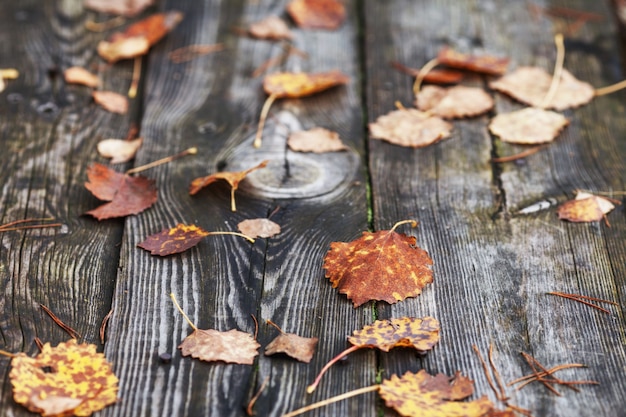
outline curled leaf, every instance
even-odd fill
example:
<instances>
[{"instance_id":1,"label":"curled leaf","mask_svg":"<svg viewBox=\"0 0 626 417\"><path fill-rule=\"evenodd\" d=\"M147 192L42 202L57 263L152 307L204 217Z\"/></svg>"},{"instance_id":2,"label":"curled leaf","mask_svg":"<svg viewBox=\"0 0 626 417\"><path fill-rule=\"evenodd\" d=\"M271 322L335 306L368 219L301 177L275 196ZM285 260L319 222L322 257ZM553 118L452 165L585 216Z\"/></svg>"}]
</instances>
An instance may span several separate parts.
<instances>
[{"instance_id":1,"label":"curled leaf","mask_svg":"<svg viewBox=\"0 0 626 417\"><path fill-rule=\"evenodd\" d=\"M601 220L611 211L615 208L614 204L608 199L584 192L579 192L574 200L567 201L560 206L557 212L559 219L566 220L572 222L592 222Z\"/></svg>"},{"instance_id":2,"label":"curled leaf","mask_svg":"<svg viewBox=\"0 0 626 417\"><path fill-rule=\"evenodd\" d=\"M509 58L500 58L489 55L474 55L466 54L455 51L448 47L444 47L438 54L437 59L440 64L455 68L491 75L501 75L505 73L508 67L509 62Z\"/></svg>"},{"instance_id":3,"label":"curled leaf","mask_svg":"<svg viewBox=\"0 0 626 417\"><path fill-rule=\"evenodd\" d=\"M319 73L297 73L285 72L269 74L263 79L263 86L264 90L268 95L275 96L275 98L285 98L283 97L296 98L311 95L325 90L335 86L348 83L350 78L338 70Z\"/></svg>"},{"instance_id":4,"label":"curled leaf","mask_svg":"<svg viewBox=\"0 0 626 417\"><path fill-rule=\"evenodd\" d=\"M111 158L111 163L113 164L126 162L134 158L137 151L143 142L143 138L138 138L129 141L120 139L107 139L100 141L97 145L97 150L102 157Z\"/></svg>"},{"instance_id":5,"label":"curled leaf","mask_svg":"<svg viewBox=\"0 0 626 417\"><path fill-rule=\"evenodd\" d=\"M293 0L287 6L287 12L300 28L305 28L335 30L342 24L346 16L345 6L340 2L336 0Z\"/></svg>"}]
</instances>

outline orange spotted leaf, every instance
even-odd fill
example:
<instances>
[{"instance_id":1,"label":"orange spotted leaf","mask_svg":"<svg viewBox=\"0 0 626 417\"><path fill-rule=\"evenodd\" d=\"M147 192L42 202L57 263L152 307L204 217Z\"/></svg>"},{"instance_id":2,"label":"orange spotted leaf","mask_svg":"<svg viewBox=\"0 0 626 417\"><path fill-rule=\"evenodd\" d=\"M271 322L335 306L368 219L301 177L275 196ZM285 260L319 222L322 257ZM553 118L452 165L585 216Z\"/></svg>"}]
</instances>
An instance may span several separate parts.
<instances>
[{"instance_id":1,"label":"orange spotted leaf","mask_svg":"<svg viewBox=\"0 0 626 417\"><path fill-rule=\"evenodd\" d=\"M469 417L482 417L494 407L490 400L485 395L471 402L459 402L474 393L473 381L457 372L451 379L443 374L430 375L422 369L416 374L408 372L401 377L394 375L388 380L383 380L379 390L380 395L388 406L394 409L403 416L413 417L417 416L424 417L446 416Z\"/></svg>"},{"instance_id":2,"label":"orange spotted leaf","mask_svg":"<svg viewBox=\"0 0 626 417\"><path fill-rule=\"evenodd\" d=\"M198 244L200 240L209 235L210 233L197 226L192 225L179 224L171 229L165 229L160 232L150 236L136 246L149 251L153 255L165 256L182 252Z\"/></svg>"},{"instance_id":3,"label":"orange spotted leaf","mask_svg":"<svg viewBox=\"0 0 626 417\"><path fill-rule=\"evenodd\" d=\"M88 182L84 185L94 196L101 200L109 201L110 202L91 210L86 213L100 220L126 216L139 213L145 210L154 204L157 200L157 190L155 185L155 181L141 176L132 177L128 175L119 173L101 164L93 164L88 169Z\"/></svg>"},{"instance_id":4,"label":"orange spotted leaf","mask_svg":"<svg viewBox=\"0 0 626 417\"><path fill-rule=\"evenodd\" d=\"M305 28L335 30L342 24L346 16L345 6L340 2L336 0L293 0L287 6L287 12L300 28Z\"/></svg>"},{"instance_id":5,"label":"orange spotted leaf","mask_svg":"<svg viewBox=\"0 0 626 417\"><path fill-rule=\"evenodd\" d=\"M413 348L423 353L429 350L439 342L440 323L432 317L416 318L405 317L391 320L378 320L360 330L354 331L352 336L347 339L353 346L341 352L328 362L321 370L312 384L307 387L307 392L312 393L320 383L322 377L332 365L350 353L363 348L377 348L386 352L395 347L408 347Z\"/></svg>"},{"instance_id":6,"label":"orange spotted leaf","mask_svg":"<svg viewBox=\"0 0 626 417\"><path fill-rule=\"evenodd\" d=\"M52 348L48 342L43 347L41 353L32 358L22 353L15 355L11 362L12 368L9 375L13 389L13 395L16 402L25 406L31 411L47 416L87 416L117 401L118 379L113 373L111 365L101 353L96 353L96 345L80 344L72 339Z\"/></svg>"},{"instance_id":7,"label":"orange spotted leaf","mask_svg":"<svg viewBox=\"0 0 626 417\"><path fill-rule=\"evenodd\" d=\"M446 47L441 50L438 55L437 58L440 64L455 68L491 75L501 75L506 73L509 62L509 58L500 58L488 55L481 55L479 56L466 54L454 51L453 49Z\"/></svg>"},{"instance_id":8,"label":"orange spotted leaf","mask_svg":"<svg viewBox=\"0 0 626 417\"><path fill-rule=\"evenodd\" d=\"M224 180L230 184L231 188L231 210L236 212L236 208L234 195L241 181L251 172L266 167L269 162L270 161L266 160L256 166L244 171L234 172L218 172L204 177L200 177L193 180L190 187L190 194L194 195L200 191L203 188L219 180Z\"/></svg>"},{"instance_id":9,"label":"orange spotted leaf","mask_svg":"<svg viewBox=\"0 0 626 417\"><path fill-rule=\"evenodd\" d=\"M131 25L123 32L118 32L113 34L108 41L101 41L96 48L100 56L111 63L124 59L132 58L146 54L151 46L155 44L176 27L183 17L183 13L176 11L171 11L164 13L157 13Z\"/></svg>"},{"instance_id":10,"label":"orange spotted leaf","mask_svg":"<svg viewBox=\"0 0 626 417\"><path fill-rule=\"evenodd\" d=\"M207 362L220 361L229 363L246 364L253 364L255 358L258 354L259 345L250 334L233 329L225 332L210 329L206 330L200 329L195 329L193 333L186 337L179 346L183 356L190 356Z\"/></svg>"},{"instance_id":11,"label":"orange spotted leaf","mask_svg":"<svg viewBox=\"0 0 626 417\"><path fill-rule=\"evenodd\" d=\"M374 232L363 232L362 237L350 242L333 242L324 259L324 269L334 288L338 288L340 293L346 294L356 307L371 300L382 300L391 304L420 294L423 287L432 282L433 276L431 268L432 262L426 251L416 246L416 238L395 232L395 227L405 222L399 222L390 230ZM413 221L414 228L417 223Z\"/></svg>"},{"instance_id":12,"label":"orange spotted leaf","mask_svg":"<svg viewBox=\"0 0 626 417\"><path fill-rule=\"evenodd\" d=\"M422 352L429 350L439 341L440 324L437 320L431 317L417 318L403 317L403 318L387 320L377 320L373 324L364 326L361 330L354 331L352 336L348 337L348 341L355 346L377 348L386 352L395 347L410 347Z\"/></svg>"},{"instance_id":13,"label":"orange spotted leaf","mask_svg":"<svg viewBox=\"0 0 626 417\"><path fill-rule=\"evenodd\" d=\"M294 73L286 72L269 74L264 78L263 85L264 90L267 94L276 98L295 98L307 96L320 92L335 86L348 83L350 79L348 76L337 70L320 73Z\"/></svg>"}]
</instances>

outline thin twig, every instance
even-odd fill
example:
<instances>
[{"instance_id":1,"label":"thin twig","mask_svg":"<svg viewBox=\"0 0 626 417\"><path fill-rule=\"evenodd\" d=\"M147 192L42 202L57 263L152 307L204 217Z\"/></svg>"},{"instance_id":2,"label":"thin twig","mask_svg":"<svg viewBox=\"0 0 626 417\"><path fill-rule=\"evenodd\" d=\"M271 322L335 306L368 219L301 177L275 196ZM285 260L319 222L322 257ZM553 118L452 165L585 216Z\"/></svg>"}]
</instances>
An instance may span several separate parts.
<instances>
[{"instance_id":1,"label":"thin twig","mask_svg":"<svg viewBox=\"0 0 626 417\"><path fill-rule=\"evenodd\" d=\"M173 50L167 55L172 62L177 64L186 62L198 57L204 55L215 52L221 51L225 48L223 44L219 43L220 44L214 44L204 45L202 44L190 45Z\"/></svg>"},{"instance_id":2,"label":"thin twig","mask_svg":"<svg viewBox=\"0 0 626 417\"><path fill-rule=\"evenodd\" d=\"M498 399L500 399L499 393L490 375L487 363L486 363L476 345L472 345L472 347L479 359L483 368L484 373L488 383L490 387Z\"/></svg>"},{"instance_id":3,"label":"thin twig","mask_svg":"<svg viewBox=\"0 0 626 417\"><path fill-rule=\"evenodd\" d=\"M166 157L150 163L134 168L130 169L126 171L126 175L134 174L172 161L188 155L193 155L197 154L197 147L191 147L175 155Z\"/></svg>"},{"instance_id":4,"label":"thin twig","mask_svg":"<svg viewBox=\"0 0 626 417\"><path fill-rule=\"evenodd\" d=\"M39 338L40 337L36 337L35 336L34 341L40 351L40 353L43 349L44 344L43 343Z\"/></svg>"},{"instance_id":5,"label":"thin twig","mask_svg":"<svg viewBox=\"0 0 626 417\"><path fill-rule=\"evenodd\" d=\"M379 390L380 385L375 385L366 387L354 390L322 401L315 403L309 405L293 411L289 413L283 415L282 417L293 417L315 409L320 408L326 405L330 404L365 393Z\"/></svg>"},{"instance_id":6,"label":"thin twig","mask_svg":"<svg viewBox=\"0 0 626 417\"><path fill-rule=\"evenodd\" d=\"M255 325L254 340L257 340L259 327L258 321L254 314L250 314L251 318L252 318Z\"/></svg>"},{"instance_id":7,"label":"thin twig","mask_svg":"<svg viewBox=\"0 0 626 417\"><path fill-rule=\"evenodd\" d=\"M596 89L595 91L595 95L596 97L610 94L621 90L625 88L626 88L626 80L624 80L617 83L611 85Z\"/></svg>"},{"instance_id":8,"label":"thin twig","mask_svg":"<svg viewBox=\"0 0 626 417\"><path fill-rule=\"evenodd\" d=\"M74 339L78 339L81 335L75 330L66 324L60 319L46 306L42 304L40 304L40 306L51 318L56 324L69 334L70 337Z\"/></svg>"},{"instance_id":9,"label":"thin twig","mask_svg":"<svg viewBox=\"0 0 626 417\"><path fill-rule=\"evenodd\" d=\"M505 388L499 373L495 365L493 358L493 346L491 343L489 346L488 357L489 363L494 377L498 386L500 392L500 396L496 392L496 396L500 401L507 402L507 397Z\"/></svg>"},{"instance_id":10,"label":"thin twig","mask_svg":"<svg viewBox=\"0 0 626 417\"><path fill-rule=\"evenodd\" d=\"M332 365L340 360L345 356L363 347L359 345L355 345L349 348L348 348L337 355L328 362L322 369L318 374L316 378L313 383L308 386L306 390L309 394L313 393L321 380L322 377Z\"/></svg>"},{"instance_id":11,"label":"thin twig","mask_svg":"<svg viewBox=\"0 0 626 417\"><path fill-rule=\"evenodd\" d=\"M576 368L586 367L585 365L576 363L572 364L568 364L558 365L546 371L541 373L543 377L544 376L550 375L557 371L565 369ZM536 374L529 374L531 375L526 375L516 379L508 383L507 386L511 386L518 383L531 379L536 378Z\"/></svg>"},{"instance_id":12,"label":"thin twig","mask_svg":"<svg viewBox=\"0 0 626 417\"><path fill-rule=\"evenodd\" d=\"M103 319L100 328L99 333L101 342L104 346L105 340L105 333L107 324L114 311L112 308Z\"/></svg>"},{"instance_id":13,"label":"thin twig","mask_svg":"<svg viewBox=\"0 0 626 417\"><path fill-rule=\"evenodd\" d=\"M25 223L51 221L55 218L29 218L27 219L16 220L2 225L0 225L0 233L3 232L21 230L41 228L58 227L62 226L62 223L56 223L36 225L22 225ZM15 226L17 225L21 225L23 226Z\"/></svg>"},{"instance_id":14,"label":"thin twig","mask_svg":"<svg viewBox=\"0 0 626 417\"><path fill-rule=\"evenodd\" d=\"M268 376L267 376L262 383L259 389L256 394L252 397L246 409L246 412L248 416L254 416L255 414L253 410L253 408L256 402L265 388L268 382L270 377Z\"/></svg>"},{"instance_id":15,"label":"thin twig","mask_svg":"<svg viewBox=\"0 0 626 417\"><path fill-rule=\"evenodd\" d=\"M536 380L540 382L548 389L558 396L562 395L553 387L549 383L537 370L536 367L538 363L535 358L524 352L520 352L529 365L536 376ZM543 372L547 372L544 367ZM547 375L550 376L550 374Z\"/></svg>"},{"instance_id":16,"label":"thin twig","mask_svg":"<svg viewBox=\"0 0 626 417\"><path fill-rule=\"evenodd\" d=\"M606 309L584 300L583 298L588 298L584 296L579 296L575 294L569 294L557 292L549 292L545 294L558 296L564 298L573 300L588 306L594 308L607 314L611 314L611 312ZM615 304L615 303L608 301L595 299L594 301L606 302L608 303Z\"/></svg>"},{"instance_id":17,"label":"thin twig","mask_svg":"<svg viewBox=\"0 0 626 417\"><path fill-rule=\"evenodd\" d=\"M141 56L137 56L134 61L132 77L131 83L127 95L132 99L136 97L141 76L142 58Z\"/></svg>"},{"instance_id":18,"label":"thin twig","mask_svg":"<svg viewBox=\"0 0 626 417\"><path fill-rule=\"evenodd\" d=\"M521 159L534 154L541 150L545 145L536 146L519 153L513 155L494 158L491 159L491 162L496 163L501 163L510 162Z\"/></svg>"},{"instance_id":19,"label":"thin twig","mask_svg":"<svg viewBox=\"0 0 626 417\"><path fill-rule=\"evenodd\" d=\"M257 130L257 131L253 145L256 148L260 148L262 141L262 137L263 131L269 110L273 102L276 100L277 96L276 94L271 94L266 100L262 108L259 120L259 124Z\"/></svg>"},{"instance_id":20,"label":"thin twig","mask_svg":"<svg viewBox=\"0 0 626 417\"><path fill-rule=\"evenodd\" d=\"M0 349L0 355L5 356L11 358L13 358L17 355L12 353L11 353L7 351Z\"/></svg>"}]
</instances>

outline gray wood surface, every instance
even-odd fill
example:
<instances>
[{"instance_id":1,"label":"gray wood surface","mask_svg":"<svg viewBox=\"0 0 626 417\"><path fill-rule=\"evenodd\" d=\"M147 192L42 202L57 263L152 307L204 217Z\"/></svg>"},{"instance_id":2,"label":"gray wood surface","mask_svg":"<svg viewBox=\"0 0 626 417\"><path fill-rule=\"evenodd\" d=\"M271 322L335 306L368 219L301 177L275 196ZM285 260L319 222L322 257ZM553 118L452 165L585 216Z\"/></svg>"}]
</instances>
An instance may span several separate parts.
<instances>
[{"instance_id":1,"label":"gray wood surface","mask_svg":"<svg viewBox=\"0 0 626 417\"><path fill-rule=\"evenodd\" d=\"M420 369L452 375L458 369L475 380L477 395L492 395L471 345L476 344L484 354L493 343L496 363L506 382L531 371L518 353L525 350L547 366L577 361L589 367L559 374L567 379L594 379L601 383L556 397L538 383L510 393L512 403L531 410L535 416L607 416L623 414L626 362L624 308L610 306L611 316L567 300L546 295L547 290L580 293L625 303L626 219L622 205L609 215L611 226L559 222L553 206L536 214L520 215L519 210L541 200L566 201L576 188L606 191L626 189L624 93L599 98L581 108L564 112L572 123L552 145L517 163L493 164L490 158L519 152L525 148L503 144L487 132L488 116L455 122L452 138L424 149L406 149L368 138L366 123L392 110L396 99L410 107L412 79L387 65L394 60L419 68L445 44L466 52L485 52L512 58L512 66L539 65L551 72L554 60L552 37L562 20L533 15L528 3L499 0L345 1L349 18L338 31L294 30L293 46L309 53L307 58L292 54L271 70L319 72L338 68L350 76L352 82L309 98L278 100L272 107L260 150L252 147L259 112L266 97L253 70L284 51L282 44L246 38L235 31L270 14L284 15L285 1L164 1L150 11L179 9L185 20L144 58L140 92L127 115L112 115L92 103L89 88L64 84L61 71L73 64L91 68L103 78L103 89L125 93L130 83L133 61L107 65L95 54L95 44L107 34L86 31L84 22L109 18L83 9L81 0L0 2L0 68L16 67L21 73L0 96L0 224L26 218L54 216L62 228L0 233L0 278L4 286L0 324L3 350L36 354L35 336L54 345L68 338L38 306L44 304L80 333L84 341L97 344L111 362L120 381L119 402L97 414L111 416L240 416L264 380L269 380L254 409L259 416L276 416L312 402L375 383L378 378ZM332 241L351 241L370 228L381 231L406 218L420 221L417 230L403 226L434 259L434 282L418 297L395 304L369 303L356 309L324 279L323 258ZM157 182L159 201L137 216L99 222L82 214L100 204L83 186L91 162L105 162L94 149L100 139L125 136L134 123L145 141L134 162L116 167L121 172L197 145L199 153L142 173ZM312 396L304 391L325 362L347 347L346 335L377 318L435 316L442 324L442 342L423 357L402 348L384 354L369 350L353 353L346 363L334 366ZM588 22L566 41L566 69L598 87L624 79L619 39L610 4L557 0L534 5L576 7L606 16L603 22ZM261 352L253 366L207 363L181 356L177 347L192 330L171 303L172 292L198 328L254 332L253 314L259 321ZM135 246L147 236L178 223L196 224L209 231L235 231L240 220L269 216L283 228L279 235L251 243L233 236L210 236L185 253L160 259ZM284 144L289 131L317 126L337 131L350 150L319 155L291 153ZM271 319L287 332L321 339L311 364L303 364L281 355L265 357L261 350L279 333L266 320ZM238 212L230 212L230 188L224 183L214 183L193 197L187 194L191 179L215 172L245 170L268 158L269 167L252 173L236 193ZM306 414L321 416L394 415L371 393ZM0 357L0 416L32 415L12 400L8 358ZM224 43L225 50L180 64L169 61L168 52L186 45ZM522 107L496 94L498 113ZM98 332L102 318L113 308L103 347ZM168 365L158 360L162 352L174 356ZM467 82L486 86L487 79L474 77Z\"/></svg>"}]
</instances>

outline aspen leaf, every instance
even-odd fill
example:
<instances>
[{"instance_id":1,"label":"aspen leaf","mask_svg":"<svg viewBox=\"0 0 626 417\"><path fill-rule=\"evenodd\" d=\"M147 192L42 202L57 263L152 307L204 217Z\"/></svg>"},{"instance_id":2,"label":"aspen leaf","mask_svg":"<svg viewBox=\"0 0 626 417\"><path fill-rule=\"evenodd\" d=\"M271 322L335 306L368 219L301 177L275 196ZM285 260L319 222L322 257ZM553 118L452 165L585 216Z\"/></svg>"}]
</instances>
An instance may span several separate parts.
<instances>
[{"instance_id":1,"label":"aspen leaf","mask_svg":"<svg viewBox=\"0 0 626 417\"><path fill-rule=\"evenodd\" d=\"M132 177L128 175L119 173L101 164L94 164L89 167L87 173L89 181L85 183L85 187L96 197L101 200L109 201L110 202L86 213L100 220L118 217L122 217L142 212L154 204L157 200L157 190L155 185L155 181L141 176Z\"/></svg>"},{"instance_id":2,"label":"aspen leaf","mask_svg":"<svg viewBox=\"0 0 626 417\"><path fill-rule=\"evenodd\" d=\"M490 131L504 142L519 144L537 144L551 142L556 138L562 129L568 125L568 120L560 114L555 112L536 108L524 108L524 109L504 114L499 114L490 121L489 128Z\"/></svg>"},{"instance_id":3,"label":"aspen leaf","mask_svg":"<svg viewBox=\"0 0 626 417\"><path fill-rule=\"evenodd\" d=\"M179 346L183 356L190 356L207 362L220 361L229 363L246 364L253 364L255 358L258 354L259 345L250 334L233 329L225 332L210 329L206 330L200 329L195 329L193 333L186 337Z\"/></svg>"},{"instance_id":4,"label":"aspen leaf","mask_svg":"<svg viewBox=\"0 0 626 417\"><path fill-rule=\"evenodd\" d=\"M615 208L614 204L608 199L584 192L579 192L574 200L568 201L559 206L557 213L560 219L572 222L592 222L601 220L611 211Z\"/></svg>"},{"instance_id":5,"label":"aspen leaf","mask_svg":"<svg viewBox=\"0 0 626 417\"><path fill-rule=\"evenodd\" d=\"M128 110L128 99L124 96L120 94L110 91L93 91L92 94L94 101L106 110L113 113L126 114Z\"/></svg>"},{"instance_id":6,"label":"aspen leaf","mask_svg":"<svg viewBox=\"0 0 626 417\"><path fill-rule=\"evenodd\" d=\"M500 58L488 55L479 55L481 56L459 53L448 47L444 47L438 54L437 59L440 64L451 67L489 75L501 75L506 72L509 62L509 58Z\"/></svg>"},{"instance_id":7,"label":"aspen leaf","mask_svg":"<svg viewBox=\"0 0 626 417\"><path fill-rule=\"evenodd\" d=\"M434 84L455 84L461 81L464 77L465 73L461 71L450 69L433 69L422 75L423 77L423 82ZM412 68L404 65L396 61L392 61L391 64L394 68L402 72L406 73L415 77L420 76L420 68Z\"/></svg>"},{"instance_id":8,"label":"aspen leaf","mask_svg":"<svg viewBox=\"0 0 626 417\"><path fill-rule=\"evenodd\" d=\"M309 363L313 356L316 346L318 342L318 338L307 338L290 333L285 333L274 323L269 320L267 322L277 328L282 333L271 341L267 346L265 350L265 355L272 355L278 353L283 353L301 362Z\"/></svg>"},{"instance_id":9,"label":"aspen leaf","mask_svg":"<svg viewBox=\"0 0 626 417\"><path fill-rule=\"evenodd\" d=\"M400 109L379 117L375 122L369 124L369 128L372 138L384 140L390 143L402 146L417 148L427 146L450 136L452 125L441 119L415 109Z\"/></svg>"},{"instance_id":10,"label":"aspen leaf","mask_svg":"<svg viewBox=\"0 0 626 417\"><path fill-rule=\"evenodd\" d=\"M117 15L132 16L136 15L146 8L154 3L154 0L85 0L84 4L86 8L88 8L103 13L108 13Z\"/></svg>"},{"instance_id":11,"label":"aspen leaf","mask_svg":"<svg viewBox=\"0 0 626 417\"><path fill-rule=\"evenodd\" d=\"M395 347L410 347L422 352L429 350L439 341L440 323L432 317L418 318L403 317L403 318L387 320L376 320L373 324L364 326L361 330L354 331L352 336L348 337L348 341L355 346L377 348L386 352Z\"/></svg>"},{"instance_id":12,"label":"aspen leaf","mask_svg":"<svg viewBox=\"0 0 626 417\"><path fill-rule=\"evenodd\" d=\"M142 137L131 140L113 139L107 139L100 141L97 145L97 150L102 157L111 158L110 163L114 164L126 162L134 158L143 141Z\"/></svg>"},{"instance_id":13,"label":"aspen leaf","mask_svg":"<svg viewBox=\"0 0 626 417\"><path fill-rule=\"evenodd\" d=\"M319 127L304 131L296 131L291 133L288 138L287 143L290 149L297 152L306 152L321 153L341 151L348 149L339 137L338 133L322 128Z\"/></svg>"},{"instance_id":14,"label":"aspen leaf","mask_svg":"<svg viewBox=\"0 0 626 417\"><path fill-rule=\"evenodd\" d=\"M210 233L197 226L192 225L179 224L171 229L165 229L158 233L151 235L136 246L149 251L153 255L165 256L182 252L198 244L202 239L210 234Z\"/></svg>"},{"instance_id":15,"label":"aspen leaf","mask_svg":"<svg viewBox=\"0 0 626 417\"><path fill-rule=\"evenodd\" d=\"M255 219L247 219L241 222L237 226L239 231L244 234L252 238L256 238L258 237L265 238L269 238L279 233L280 233L281 229L279 225L272 221L268 219L264 218L259 218Z\"/></svg>"},{"instance_id":16,"label":"aspen leaf","mask_svg":"<svg viewBox=\"0 0 626 417\"><path fill-rule=\"evenodd\" d=\"M468 397L474 393L473 381L463 376L458 371L452 379L442 374L431 376L425 370L421 370L416 374L408 372L401 377L394 375L389 379L382 382L379 389L379 393L388 407L395 409L401 415L411 417L438 417L442 416L459 417L482 417L494 407L491 401L485 396L473 401L465 402L458 401Z\"/></svg>"},{"instance_id":17,"label":"aspen leaf","mask_svg":"<svg viewBox=\"0 0 626 417\"><path fill-rule=\"evenodd\" d=\"M249 25L248 31L251 36L259 39L278 40L284 39L289 40L293 39L293 35L286 23L279 16L272 15Z\"/></svg>"},{"instance_id":18,"label":"aspen leaf","mask_svg":"<svg viewBox=\"0 0 626 417\"><path fill-rule=\"evenodd\" d=\"M96 48L100 56L111 63L124 59L132 58L146 54L151 46L155 44L178 25L183 18L183 13L176 11L171 11L167 12L154 14L142 20L131 25L123 32L118 32L113 34L108 41L101 41Z\"/></svg>"},{"instance_id":19,"label":"aspen leaf","mask_svg":"<svg viewBox=\"0 0 626 417\"><path fill-rule=\"evenodd\" d=\"M334 288L338 288L340 293L346 294L356 307L371 300L382 300L391 304L420 294L423 287L432 282L432 261L426 251L416 246L416 238L395 232L395 227L404 222L399 222L392 229L375 232L363 232L363 236L351 242L333 242L324 259L324 269Z\"/></svg>"},{"instance_id":20,"label":"aspen leaf","mask_svg":"<svg viewBox=\"0 0 626 417\"><path fill-rule=\"evenodd\" d=\"M365 326L360 330L355 330L348 340L353 346L338 354L325 365L312 384L307 387L307 392L312 393L316 388L325 372L335 363L348 354L363 348L377 348L386 352L395 347L411 347L422 353L432 348L439 340L440 325L437 320L431 317L418 318L404 317L399 319L385 320L377 320L373 324Z\"/></svg>"},{"instance_id":21,"label":"aspen leaf","mask_svg":"<svg viewBox=\"0 0 626 417\"><path fill-rule=\"evenodd\" d=\"M345 6L337 0L293 0L287 6L287 12L299 27L304 28L336 30L342 24L346 16Z\"/></svg>"},{"instance_id":22,"label":"aspen leaf","mask_svg":"<svg viewBox=\"0 0 626 417\"><path fill-rule=\"evenodd\" d=\"M25 406L31 411L47 416L66 416L70 415L87 416L117 401L118 379L113 373L111 365L101 353L96 353L96 345L80 344L73 339L52 348L47 342L40 353L34 359L21 353L14 356L11 362L12 368L9 375L13 389L13 395L16 402Z\"/></svg>"},{"instance_id":23,"label":"aspen leaf","mask_svg":"<svg viewBox=\"0 0 626 417\"><path fill-rule=\"evenodd\" d=\"M311 95L339 85L348 83L350 79L348 76L337 70L318 73L300 73L282 72L266 75L263 81L263 86L264 90L267 94L276 98L297 98Z\"/></svg>"},{"instance_id":24,"label":"aspen leaf","mask_svg":"<svg viewBox=\"0 0 626 417\"><path fill-rule=\"evenodd\" d=\"M64 71L64 75L65 81L69 84L78 84L83 85L94 88L100 84L100 78L96 75L81 67L74 66L69 68Z\"/></svg>"},{"instance_id":25,"label":"aspen leaf","mask_svg":"<svg viewBox=\"0 0 626 417\"><path fill-rule=\"evenodd\" d=\"M266 160L256 166L244 171L234 172L220 172L212 174L208 176L196 178L191 182L190 191L190 195L194 195L197 193L203 188L219 180L224 180L230 184L231 188L231 210L236 212L236 208L234 195L240 183L250 172L266 167L269 162L270 161Z\"/></svg>"},{"instance_id":26,"label":"aspen leaf","mask_svg":"<svg viewBox=\"0 0 626 417\"><path fill-rule=\"evenodd\" d=\"M494 102L490 95L480 88L461 86L457 86L449 88L444 88L436 86L425 86L420 90L416 96L416 106L422 111L428 112L433 115L448 119L478 116L491 110L494 106Z\"/></svg>"},{"instance_id":27,"label":"aspen leaf","mask_svg":"<svg viewBox=\"0 0 626 417\"><path fill-rule=\"evenodd\" d=\"M552 75L541 68L535 67L521 67L513 72L491 82L489 87L506 94L523 103L536 107L542 107L548 109L564 110L569 108L576 107L589 103L595 97L595 89L589 84L578 80L564 68L556 91L549 103L543 103L552 83Z\"/></svg>"}]
</instances>

